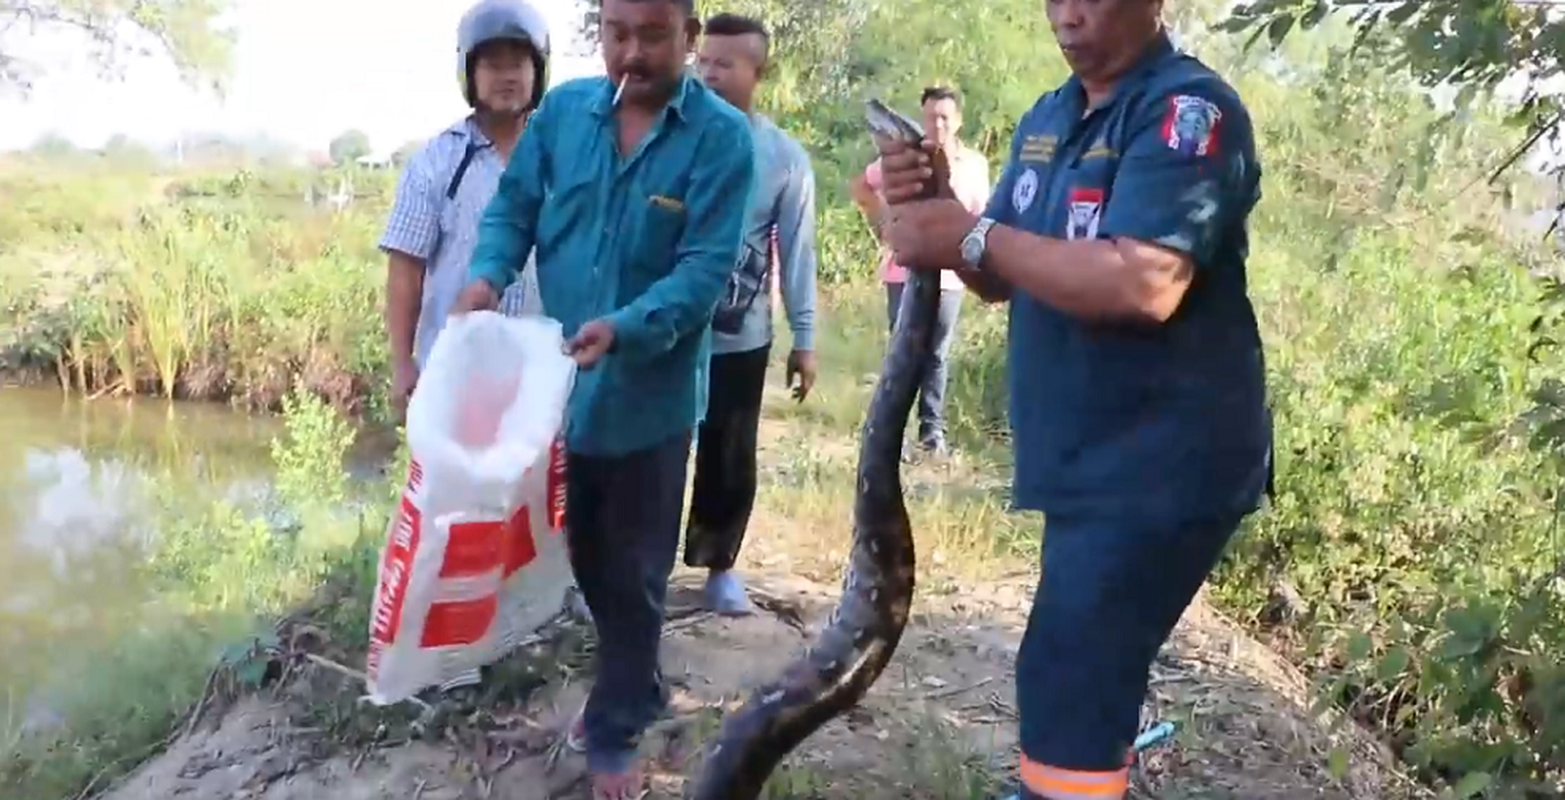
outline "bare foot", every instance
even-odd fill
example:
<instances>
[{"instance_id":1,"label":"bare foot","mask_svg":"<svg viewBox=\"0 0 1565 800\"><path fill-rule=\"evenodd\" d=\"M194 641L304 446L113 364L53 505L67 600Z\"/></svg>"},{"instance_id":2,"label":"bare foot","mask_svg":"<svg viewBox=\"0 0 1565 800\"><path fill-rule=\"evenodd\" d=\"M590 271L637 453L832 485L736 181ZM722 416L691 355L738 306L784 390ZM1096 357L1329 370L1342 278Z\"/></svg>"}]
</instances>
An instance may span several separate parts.
<instances>
[{"instance_id":1,"label":"bare foot","mask_svg":"<svg viewBox=\"0 0 1565 800\"><path fill-rule=\"evenodd\" d=\"M640 800L648 794L645 783L645 777L639 764L622 773L598 773L590 776L592 800Z\"/></svg>"}]
</instances>

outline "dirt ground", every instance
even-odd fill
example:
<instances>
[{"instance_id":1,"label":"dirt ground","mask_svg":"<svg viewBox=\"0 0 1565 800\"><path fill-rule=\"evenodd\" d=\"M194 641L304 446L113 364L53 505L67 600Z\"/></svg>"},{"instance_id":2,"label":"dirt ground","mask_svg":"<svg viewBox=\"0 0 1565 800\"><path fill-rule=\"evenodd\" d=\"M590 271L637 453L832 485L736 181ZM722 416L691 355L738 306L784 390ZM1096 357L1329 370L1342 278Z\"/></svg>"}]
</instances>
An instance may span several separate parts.
<instances>
[{"instance_id":1,"label":"dirt ground","mask_svg":"<svg viewBox=\"0 0 1565 800\"><path fill-rule=\"evenodd\" d=\"M304 654L309 650L355 667L363 658L332 651L309 633L294 632L274 687L207 712L164 752L103 794L109 800L368 800L372 798L549 800L587 797L583 759L560 748L561 733L584 697L592 641L586 629L568 621L489 671L479 696L449 698L424 711L410 705L378 710L358 702L362 684ZM767 800L987 800L1014 782L1017 727L1011 676L1036 572L1005 566L987 580L957 574L940 549L960 544L920 536L920 589L912 621L892 663L860 706L818 731L783 763L766 791ZM806 425L763 421L761 460L767 486L804 485L794 500L779 488L762 497L742 557L760 613L744 619L712 618L695 606L699 576L683 568L677 573L661 660L675 701L642 746L655 768L650 798L678 798L699 768L701 742L751 686L781 671L785 656L800 653L835 601L847 537L845 513L855 453L850 441L811 436ZM1158 660L1144 717L1178 723L1175 740L1145 754L1136 772L1136 797L1172 800L1389 800L1420 795L1365 732L1322 719L1307 706L1311 689L1295 669L1197 599ZM985 478L976 464L905 466L911 496L923 486L979 486Z\"/></svg>"},{"instance_id":2,"label":"dirt ground","mask_svg":"<svg viewBox=\"0 0 1565 800\"><path fill-rule=\"evenodd\" d=\"M537 800L586 796L582 759L557 748L558 734L583 697L589 635L565 622L547 639L498 667L487 691L505 696L476 700L477 709L437 708L414 719L414 711L373 709L356 704L354 681L306 659L280 687L238 701L206 721L104 795L112 800L263 798L269 800L404 798L439 800L486 797ZM1015 762L1015 715L1010 678L1030 585L1024 578L978 587L958 600L923 605L893 662L861 707L825 727L786 762L767 791L770 798L984 798L1008 778ZM1406 786L1367 738L1353 729L1333 733L1305 707L1306 684L1292 669L1200 603L1190 610L1156 667L1148 714L1181 724L1174 743L1148 753L1138 772L1139 797L1265 800L1382 798L1406 795ZM696 611L694 575L680 575L662 660L676 700L645 746L656 766L651 797L678 797L699 763L699 740L715 730L717 715L756 681L779 670L782 652L798 653L835 598L834 588L798 579L753 579L762 612L748 619L717 619Z\"/></svg>"}]
</instances>

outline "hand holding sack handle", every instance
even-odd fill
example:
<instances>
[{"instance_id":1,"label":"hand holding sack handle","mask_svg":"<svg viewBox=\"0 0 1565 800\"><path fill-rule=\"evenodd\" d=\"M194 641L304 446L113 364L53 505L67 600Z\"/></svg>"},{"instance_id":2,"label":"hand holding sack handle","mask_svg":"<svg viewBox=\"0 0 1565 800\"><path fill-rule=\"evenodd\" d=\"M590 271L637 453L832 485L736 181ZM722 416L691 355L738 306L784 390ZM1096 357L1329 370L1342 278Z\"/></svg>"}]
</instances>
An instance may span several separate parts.
<instances>
[{"instance_id":1,"label":"hand holding sack handle","mask_svg":"<svg viewBox=\"0 0 1565 800\"><path fill-rule=\"evenodd\" d=\"M453 316L437 340L408 408L409 474L383 550L373 607L367 674L371 702L393 704L499 658L563 610L571 575L563 533L565 492L563 424L577 365L563 351L565 343L559 322L541 317L509 318L486 310Z\"/></svg>"}]
</instances>

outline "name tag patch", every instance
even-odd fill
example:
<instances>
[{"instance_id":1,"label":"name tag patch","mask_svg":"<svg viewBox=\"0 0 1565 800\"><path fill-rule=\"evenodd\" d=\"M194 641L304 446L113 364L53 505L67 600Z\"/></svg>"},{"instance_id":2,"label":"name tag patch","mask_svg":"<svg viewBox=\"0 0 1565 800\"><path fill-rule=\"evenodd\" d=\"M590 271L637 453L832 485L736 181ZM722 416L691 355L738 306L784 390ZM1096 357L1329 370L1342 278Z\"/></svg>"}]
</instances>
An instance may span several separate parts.
<instances>
[{"instance_id":1,"label":"name tag patch","mask_svg":"<svg viewBox=\"0 0 1565 800\"><path fill-rule=\"evenodd\" d=\"M1022 163L1048 163L1052 158L1058 145L1058 138L1053 135L1029 135L1024 137L1020 150L1019 159Z\"/></svg>"},{"instance_id":2,"label":"name tag patch","mask_svg":"<svg viewBox=\"0 0 1565 800\"><path fill-rule=\"evenodd\" d=\"M1099 189L1073 188L1069 194L1066 227L1066 238L1071 241L1093 239L1097 238L1103 202L1103 191Z\"/></svg>"}]
</instances>

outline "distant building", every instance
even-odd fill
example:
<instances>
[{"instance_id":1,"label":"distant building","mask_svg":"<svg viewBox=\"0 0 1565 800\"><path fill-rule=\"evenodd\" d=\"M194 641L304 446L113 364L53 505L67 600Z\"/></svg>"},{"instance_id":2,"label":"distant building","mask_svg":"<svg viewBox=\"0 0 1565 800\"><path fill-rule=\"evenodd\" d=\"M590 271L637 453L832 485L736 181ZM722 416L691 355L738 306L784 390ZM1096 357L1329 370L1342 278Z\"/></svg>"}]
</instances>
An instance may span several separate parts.
<instances>
[{"instance_id":1,"label":"distant building","mask_svg":"<svg viewBox=\"0 0 1565 800\"><path fill-rule=\"evenodd\" d=\"M378 170L393 167L394 153L377 153L363 156L354 161L359 167L374 170Z\"/></svg>"}]
</instances>

